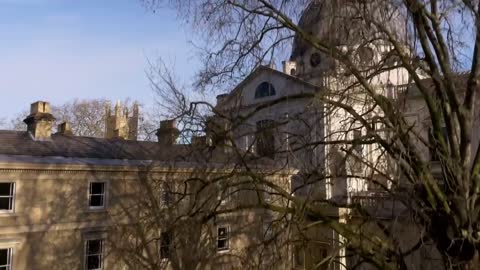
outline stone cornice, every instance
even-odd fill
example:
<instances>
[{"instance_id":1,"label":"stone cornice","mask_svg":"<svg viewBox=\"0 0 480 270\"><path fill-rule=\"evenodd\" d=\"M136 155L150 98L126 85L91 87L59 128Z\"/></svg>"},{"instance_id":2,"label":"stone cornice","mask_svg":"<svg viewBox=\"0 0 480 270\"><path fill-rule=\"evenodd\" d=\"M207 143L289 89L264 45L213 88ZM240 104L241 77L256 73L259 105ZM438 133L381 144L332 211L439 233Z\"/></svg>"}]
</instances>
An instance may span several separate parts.
<instances>
[{"instance_id":1,"label":"stone cornice","mask_svg":"<svg viewBox=\"0 0 480 270\"><path fill-rule=\"evenodd\" d=\"M15 173L36 172L56 174L61 173L65 173L72 174L85 172L104 173L172 173L179 174L184 173L193 174L197 173L208 174L226 174L230 173L234 170L241 171L237 168L227 167L221 164L213 163L203 167L202 165L189 162L162 162L147 160L108 160L81 158L44 157L12 156L4 156L0 155L0 173ZM286 169L278 170L267 168L256 168L263 173L273 173L277 175L288 175L293 174L297 171L293 169Z\"/></svg>"}]
</instances>

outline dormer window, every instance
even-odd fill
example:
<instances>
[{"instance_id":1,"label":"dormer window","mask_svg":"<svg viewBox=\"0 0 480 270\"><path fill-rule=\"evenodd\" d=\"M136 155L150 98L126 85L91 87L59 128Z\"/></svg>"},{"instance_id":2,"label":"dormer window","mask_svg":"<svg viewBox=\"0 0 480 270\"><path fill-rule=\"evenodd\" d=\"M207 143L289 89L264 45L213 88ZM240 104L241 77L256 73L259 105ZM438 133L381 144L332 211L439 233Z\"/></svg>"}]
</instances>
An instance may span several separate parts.
<instances>
[{"instance_id":1,"label":"dormer window","mask_svg":"<svg viewBox=\"0 0 480 270\"><path fill-rule=\"evenodd\" d=\"M268 82L262 82L262 83L258 85L255 91L255 98L261 98L270 96L274 96L276 94L274 86L270 83Z\"/></svg>"}]
</instances>

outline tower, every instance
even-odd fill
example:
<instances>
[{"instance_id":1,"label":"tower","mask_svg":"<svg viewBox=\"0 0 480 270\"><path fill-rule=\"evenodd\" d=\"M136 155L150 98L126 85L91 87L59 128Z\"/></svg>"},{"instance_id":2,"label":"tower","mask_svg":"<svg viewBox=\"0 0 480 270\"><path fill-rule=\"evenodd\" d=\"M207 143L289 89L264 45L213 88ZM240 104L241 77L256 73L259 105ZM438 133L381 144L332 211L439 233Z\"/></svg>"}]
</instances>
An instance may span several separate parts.
<instances>
[{"instance_id":1,"label":"tower","mask_svg":"<svg viewBox=\"0 0 480 270\"><path fill-rule=\"evenodd\" d=\"M138 125L139 111L139 107L136 101L133 106L133 111L131 117L129 114L129 110L127 107L123 107L118 100L114 108L114 112L112 115L110 102L106 106L105 116L106 114L105 121L105 138L109 139L114 138L118 138L126 140L137 140Z\"/></svg>"}]
</instances>

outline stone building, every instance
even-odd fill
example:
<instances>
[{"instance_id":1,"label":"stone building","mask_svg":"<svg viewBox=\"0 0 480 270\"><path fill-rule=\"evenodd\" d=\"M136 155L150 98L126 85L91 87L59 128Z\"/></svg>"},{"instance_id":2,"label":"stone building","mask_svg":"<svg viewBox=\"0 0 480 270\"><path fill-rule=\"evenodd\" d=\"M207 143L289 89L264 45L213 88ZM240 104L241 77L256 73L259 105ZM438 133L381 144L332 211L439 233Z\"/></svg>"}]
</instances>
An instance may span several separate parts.
<instances>
[{"instance_id":1,"label":"stone building","mask_svg":"<svg viewBox=\"0 0 480 270\"><path fill-rule=\"evenodd\" d=\"M209 179L225 178L235 170L231 165L237 162L222 146L208 152L212 157L206 161L203 144L182 145L174 143L179 134L174 121L163 121L157 133L158 142L137 141L131 132L136 126L129 126L135 119L128 119L117 103L116 113L107 119L107 138L79 137L71 134L68 123L60 124L57 133L52 134L53 117L48 102L40 101L32 104L31 113L25 120L27 131L0 131L0 269L158 269L164 266L174 269L194 269L199 265L216 269L240 264L228 258L231 252L243 253L247 244L260 237L257 232L262 230L265 214L248 211L234 216L224 215L207 222L205 226L187 221L170 225L169 217L194 210L193 201L179 198L189 193L195 193L200 184L191 180L196 178ZM256 198L250 194L242 191L237 194L223 194L219 187L223 181L208 186L202 203L222 208L237 203L236 197L245 203ZM288 189L289 171L274 172L270 177ZM256 162L255 167L263 172L272 168L271 164ZM191 184L186 184L185 179L190 179ZM236 178L225 183L232 183Z\"/></svg>"},{"instance_id":2,"label":"stone building","mask_svg":"<svg viewBox=\"0 0 480 270\"><path fill-rule=\"evenodd\" d=\"M179 133L174 120L163 120L157 132L158 142L137 141L138 106L131 114L117 103L112 114L110 106L106 109L106 138L74 137L67 122L59 126L57 134L52 134L53 117L48 102L40 101L32 104L26 131L0 131L0 269L158 269L164 267L171 269L308 269L330 257L338 258L337 262L322 265L320 269L338 270L350 267L356 262L342 245L343 238L332 230L316 226L302 233L275 221L281 218L264 209L252 209L230 212L228 207L240 209L258 201L284 206L287 202L272 189L276 185L292 197L343 203L358 202L383 222L394 222L395 229L405 246L412 246L419 232L402 213L404 209L384 193L381 188L353 175L379 177L372 169L356 162L355 155L359 155L385 173L394 174L395 170L374 145L354 145L349 157L334 146L311 145L317 141L353 140L366 134L365 127L346 121L348 115L344 110L326 105L316 97L344 91L344 66L295 38L290 59L283 62L282 71L261 65L228 93L217 96L216 110L221 114L210 118L205 125L205 135L191 137L191 144L176 144ZM361 46L357 33L368 30L340 16L332 17L335 6L327 3L350 1L315 1L300 19L300 26L343 49L351 50L364 66L383 58L392 49L382 43ZM427 112L405 70L397 68L376 75L371 81L376 93L399 102L404 107L409 120L423 137L428 138ZM440 269L434 248L426 247L411 255L408 262L416 269ZM346 93L356 111L370 114L373 126L380 131L383 127L374 121L382 113L366 105L366 96L354 88ZM343 207L325 207L329 217L354 224L365 223L353 212ZM305 245L287 238L301 233L313 240ZM434 171L439 168L428 149L424 149L425 159L432 158ZM378 183L390 188L393 184L378 177ZM322 181L314 181L326 174L336 176ZM349 14L347 7L339 11ZM360 229L371 230L368 224ZM314 222L305 217L304 223ZM478 131L474 140L480 140ZM394 19L392 27L398 27Z\"/></svg>"}]
</instances>

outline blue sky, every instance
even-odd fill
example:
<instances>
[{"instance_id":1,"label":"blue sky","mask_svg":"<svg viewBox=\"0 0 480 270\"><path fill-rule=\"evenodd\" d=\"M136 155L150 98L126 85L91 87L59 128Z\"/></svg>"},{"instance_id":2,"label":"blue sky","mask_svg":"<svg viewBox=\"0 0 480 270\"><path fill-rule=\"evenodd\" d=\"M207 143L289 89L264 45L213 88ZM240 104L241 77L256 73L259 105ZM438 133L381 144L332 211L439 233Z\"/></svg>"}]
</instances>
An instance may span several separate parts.
<instances>
[{"instance_id":1,"label":"blue sky","mask_svg":"<svg viewBox=\"0 0 480 270\"><path fill-rule=\"evenodd\" d=\"M147 59L163 58L168 62L174 63L183 80L189 80L194 73L196 61L193 48L189 44L189 31L176 20L175 11L167 9L158 10L155 14L144 8L139 0L0 0L0 90L3 97L0 102L0 117L10 117L19 112L28 109L30 103L39 100L47 100L56 105L77 98L106 98L112 100L131 98L150 106L153 95L144 72L148 69Z\"/></svg>"}]
</instances>

